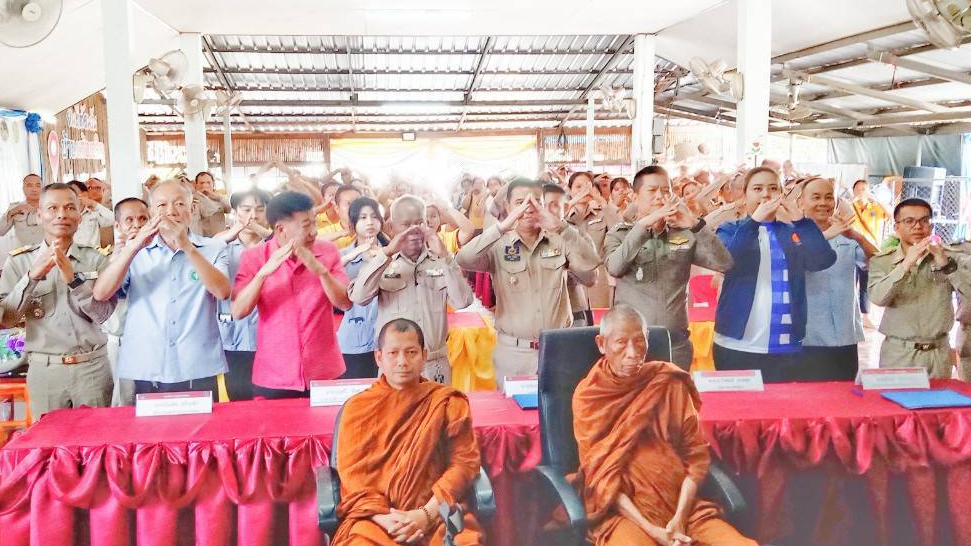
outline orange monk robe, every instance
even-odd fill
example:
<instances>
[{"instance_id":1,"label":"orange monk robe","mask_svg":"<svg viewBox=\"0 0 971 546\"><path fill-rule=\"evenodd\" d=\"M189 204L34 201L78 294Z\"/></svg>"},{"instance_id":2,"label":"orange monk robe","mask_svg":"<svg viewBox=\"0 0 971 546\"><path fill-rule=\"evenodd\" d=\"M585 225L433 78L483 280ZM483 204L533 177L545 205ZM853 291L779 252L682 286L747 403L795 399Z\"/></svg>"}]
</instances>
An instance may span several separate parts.
<instances>
[{"instance_id":1,"label":"orange monk robe","mask_svg":"<svg viewBox=\"0 0 971 546\"><path fill-rule=\"evenodd\" d=\"M640 374L629 377L620 377L614 374L606 360L602 358L579 384L573 396L574 430L578 442L580 462L577 480L590 522L589 538L597 546L632 546L656 544L638 525L621 515L617 503L620 492L626 494L644 518L663 529L675 514L683 480L689 476L700 486L707 474L710 461L708 445L699 428L700 399L688 374L670 363L655 361L646 363ZM686 525L685 534L695 540L692 544L717 546L756 545L722 519L720 509L713 503L697 498Z\"/></svg>"},{"instance_id":2,"label":"orange monk robe","mask_svg":"<svg viewBox=\"0 0 971 546\"><path fill-rule=\"evenodd\" d=\"M465 498L480 467L480 457L472 425L471 413L467 397L456 389L422 379L418 385L400 391L391 388L383 375L372 387L350 399L344 406L336 449L342 501L337 509L341 522L332 542L333 546L399 546L384 530L369 519L372 515L389 513L391 508L405 511L421 508L433 494L438 502L453 505ZM456 545L471 546L483 544L482 533L473 516L466 512L464 530L455 537ZM426 544L442 545L444 536L444 526L440 524Z\"/></svg>"}]
</instances>

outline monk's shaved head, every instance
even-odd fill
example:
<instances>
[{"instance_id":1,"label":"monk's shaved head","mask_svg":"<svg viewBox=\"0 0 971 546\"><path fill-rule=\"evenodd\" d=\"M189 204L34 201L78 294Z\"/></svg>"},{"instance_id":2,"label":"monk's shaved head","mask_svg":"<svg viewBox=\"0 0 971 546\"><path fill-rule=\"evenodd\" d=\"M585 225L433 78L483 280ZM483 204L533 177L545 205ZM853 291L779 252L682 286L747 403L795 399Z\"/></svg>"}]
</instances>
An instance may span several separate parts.
<instances>
[{"instance_id":1,"label":"monk's shaved head","mask_svg":"<svg viewBox=\"0 0 971 546\"><path fill-rule=\"evenodd\" d=\"M610 331L618 325L624 323L635 323L646 333L646 322L642 314L634 308L626 304L618 304L606 312L601 319L600 328L600 335L605 336L609 335Z\"/></svg>"}]
</instances>

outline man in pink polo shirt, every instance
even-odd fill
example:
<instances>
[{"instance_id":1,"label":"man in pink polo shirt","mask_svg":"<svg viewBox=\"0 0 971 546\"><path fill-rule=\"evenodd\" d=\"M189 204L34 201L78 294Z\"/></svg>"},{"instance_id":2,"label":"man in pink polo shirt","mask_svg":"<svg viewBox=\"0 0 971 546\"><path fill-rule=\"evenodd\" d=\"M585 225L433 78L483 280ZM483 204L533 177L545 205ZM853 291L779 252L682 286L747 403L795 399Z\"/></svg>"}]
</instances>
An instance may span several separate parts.
<instances>
[{"instance_id":1,"label":"man in pink polo shirt","mask_svg":"<svg viewBox=\"0 0 971 546\"><path fill-rule=\"evenodd\" d=\"M268 241L243 252L235 281L231 310L234 319L242 319L258 308L257 344L253 370L254 395L269 398L281 398L309 396L309 381L339 378L346 369L337 341L333 321L333 307L348 310L351 304L347 296L347 276L341 264L338 248L332 242L317 240L312 200L300 192L283 192L271 199L266 208L267 220L273 230L273 237Z\"/></svg>"}]
</instances>

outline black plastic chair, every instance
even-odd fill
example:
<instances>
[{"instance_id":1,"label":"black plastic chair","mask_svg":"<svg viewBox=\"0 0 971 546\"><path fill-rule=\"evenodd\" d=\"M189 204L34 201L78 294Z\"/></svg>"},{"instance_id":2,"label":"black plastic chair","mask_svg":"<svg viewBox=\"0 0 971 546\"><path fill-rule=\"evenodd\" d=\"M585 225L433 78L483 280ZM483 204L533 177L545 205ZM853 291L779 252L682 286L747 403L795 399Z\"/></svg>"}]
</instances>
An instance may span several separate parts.
<instances>
[{"instance_id":1,"label":"black plastic chair","mask_svg":"<svg viewBox=\"0 0 971 546\"><path fill-rule=\"evenodd\" d=\"M596 345L595 339L599 327L586 327L548 330L541 332L539 352L539 385L538 398L541 429L542 463L536 469L549 497L564 508L568 518L568 526L561 530L556 542L565 546L586 544L587 522L583 503L576 491L565 479L566 475L576 472L579 464L578 449L573 430L572 397L578 383L585 377L601 355ZM729 520L745 512L747 507L741 492L726 472L713 462L706 481L701 488L701 495L719 502ZM668 330L662 327L649 327L648 348L648 360L660 360L671 361L671 342Z\"/></svg>"},{"instance_id":2,"label":"black plastic chair","mask_svg":"<svg viewBox=\"0 0 971 546\"><path fill-rule=\"evenodd\" d=\"M318 526L327 534L332 536L340 523L337 514L337 508L340 502L340 480L337 470L337 453L336 449L343 407L336 416L329 460L329 466L320 467L315 470L317 490L318 512ZM491 483L484 469L480 468L479 473L473 481L470 493L466 499L466 504L475 515L478 522L484 525L492 518L496 510L495 499ZM443 506L442 519L448 523L449 513L454 520L456 511L449 512L449 507ZM458 525L461 531L461 513L458 511L458 521L452 521L452 525Z\"/></svg>"}]
</instances>

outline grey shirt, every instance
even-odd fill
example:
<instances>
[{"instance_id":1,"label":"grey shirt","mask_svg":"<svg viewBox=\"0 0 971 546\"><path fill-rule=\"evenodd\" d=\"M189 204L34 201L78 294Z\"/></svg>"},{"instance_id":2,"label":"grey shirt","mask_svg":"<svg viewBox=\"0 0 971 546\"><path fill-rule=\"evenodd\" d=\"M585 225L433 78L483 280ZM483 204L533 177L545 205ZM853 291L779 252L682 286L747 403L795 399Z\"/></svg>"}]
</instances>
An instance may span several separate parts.
<instances>
[{"instance_id":1,"label":"grey shirt","mask_svg":"<svg viewBox=\"0 0 971 546\"><path fill-rule=\"evenodd\" d=\"M806 330L803 345L817 347L840 347L854 345L864 340L864 335L859 307L859 300L856 278L856 267L867 268L866 256L857 242L843 235L839 235L828 241L837 255L837 260L832 266L824 270L815 272L806 272L807 313Z\"/></svg>"}]
</instances>

